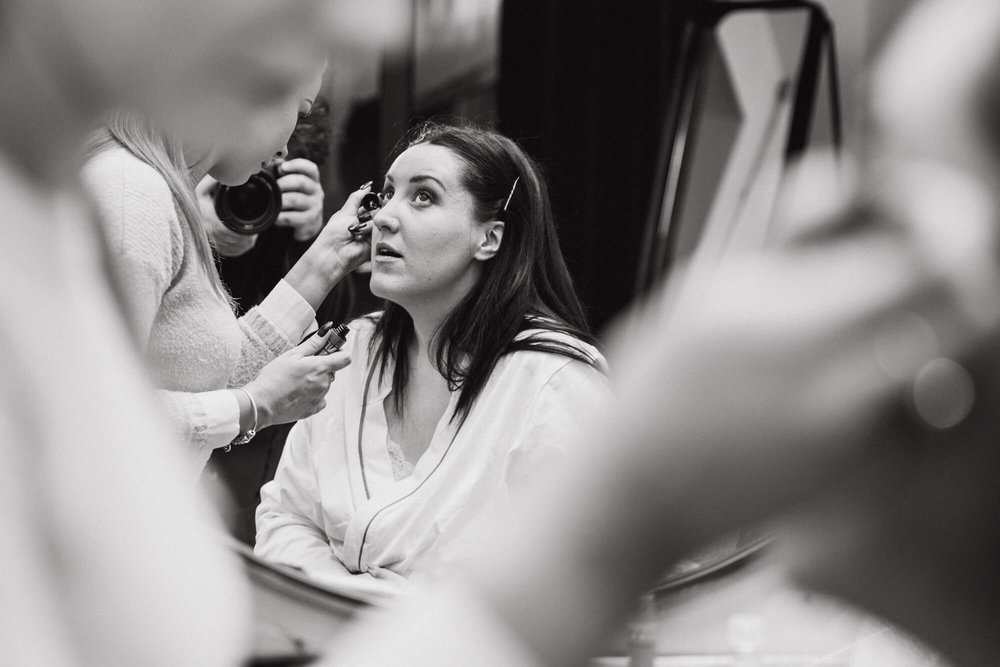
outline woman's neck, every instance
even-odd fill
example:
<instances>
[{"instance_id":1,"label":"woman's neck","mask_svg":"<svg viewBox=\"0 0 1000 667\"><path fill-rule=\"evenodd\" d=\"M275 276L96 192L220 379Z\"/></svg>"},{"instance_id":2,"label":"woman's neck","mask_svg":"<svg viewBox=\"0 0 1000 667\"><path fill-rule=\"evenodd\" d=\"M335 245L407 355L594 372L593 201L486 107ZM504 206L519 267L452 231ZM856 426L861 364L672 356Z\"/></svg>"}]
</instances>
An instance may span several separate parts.
<instances>
[{"instance_id":1,"label":"woman's neck","mask_svg":"<svg viewBox=\"0 0 1000 667\"><path fill-rule=\"evenodd\" d=\"M433 363L433 347L436 341L438 332L441 327L473 287L457 284L450 294L437 294L426 299L417 299L406 305L398 304L410 315L414 328L416 346L409 352L422 351L421 356Z\"/></svg>"},{"instance_id":2,"label":"woman's neck","mask_svg":"<svg viewBox=\"0 0 1000 667\"><path fill-rule=\"evenodd\" d=\"M213 166L210 161L211 151L199 143L186 139L182 141L181 148L183 152L186 165L191 178L191 183L198 183L208 172Z\"/></svg>"},{"instance_id":3,"label":"woman's neck","mask_svg":"<svg viewBox=\"0 0 1000 667\"><path fill-rule=\"evenodd\" d=\"M408 311L413 322L414 330L414 340L410 351L410 364L433 364L434 356L432 347L439 329L447 314L429 313L419 309L413 309L417 312Z\"/></svg>"}]
</instances>

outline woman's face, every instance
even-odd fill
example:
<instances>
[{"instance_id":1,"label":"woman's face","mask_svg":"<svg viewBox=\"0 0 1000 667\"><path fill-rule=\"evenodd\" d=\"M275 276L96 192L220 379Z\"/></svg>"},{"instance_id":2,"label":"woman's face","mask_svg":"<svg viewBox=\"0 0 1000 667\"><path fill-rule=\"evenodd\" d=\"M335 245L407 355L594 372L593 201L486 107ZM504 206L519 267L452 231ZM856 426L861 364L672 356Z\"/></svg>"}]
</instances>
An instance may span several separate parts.
<instances>
[{"instance_id":1,"label":"woman's face","mask_svg":"<svg viewBox=\"0 0 1000 667\"><path fill-rule=\"evenodd\" d=\"M393 163L385 178L383 206L375 216L372 243L371 292L412 311L414 307L428 306L436 310L450 310L475 284L481 271L483 238L490 223L479 223L474 220L474 202L471 194L460 184L464 164L450 149L430 144L419 144L404 151Z\"/></svg>"},{"instance_id":2,"label":"woman's face","mask_svg":"<svg viewBox=\"0 0 1000 667\"><path fill-rule=\"evenodd\" d=\"M17 49L64 100L77 121L96 128L106 110L124 107L135 108L151 118L170 136L190 140L209 140L226 129L229 120L219 109L227 108L231 114L271 106L312 77L314 66L335 51L348 56L371 41L369 30L358 30L358 17L379 16L379 37L387 49L409 35L405 0L119 0L0 0L2 26L18 38L4 41L6 46Z\"/></svg>"},{"instance_id":3,"label":"woman's face","mask_svg":"<svg viewBox=\"0 0 1000 667\"><path fill-rule=\"evenodd\" d=\"M242 117L233 117L224 131L218 134L199 152L196 147L194 155L189 156L204 163L208 169L208 173L222 183L228 185L240 185L275 158L284 156L287 142L295 128L299 116L309 112L320 88L322 72L317 72L313 78L273 104L261 109L246 108Z\"/></svg>"},{"instance_id":4,"label":"woman's face","mask_svg":"<svg viewBox=\"0 0 1000 667\"><path fill-rule=\"evenodd\" d=\"M37 39L50 72L80 110L95 115L110 106L134 106L151 114L173 134L184 133L188 137L212 136L220 129L204 111L220 108L266 107L276 103L311 74L310 63L320 63L328 50L331 30L330 13L323 0L57 0L19 0L16 27L25 33L25 40Z\"/></svg>"}]
</instances>

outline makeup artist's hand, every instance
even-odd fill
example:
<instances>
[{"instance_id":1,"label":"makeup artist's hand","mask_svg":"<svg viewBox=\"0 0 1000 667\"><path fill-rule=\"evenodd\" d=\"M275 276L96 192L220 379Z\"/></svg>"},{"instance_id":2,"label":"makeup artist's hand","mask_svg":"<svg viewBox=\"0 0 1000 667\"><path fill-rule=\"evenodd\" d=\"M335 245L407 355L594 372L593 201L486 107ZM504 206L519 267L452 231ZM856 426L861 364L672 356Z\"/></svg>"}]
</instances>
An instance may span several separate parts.
<instances>
[{"instance_id":1,"label":"makeup artist's hand","mask_svg":"<svg viewBox=\"0 0 1000 667\"><path fill-rule=\"evenodd\" d=\"M332 330L323 336L314 335L269 363L260 372L245 388L256 400L258 408L258 427L294 421L308 417L325 407L325 397L335 373L350 364L350 358L346 352L339 351L326 355L316 355L332 334Z\"/></svg>"},{"instance_id":2,"label":"makeup artist's hand","mask_svg":"<svg viewBox=\"0 0 1000 667\"><path fill-rule=\"evenodd\" d=\"M362 233L354 234L348 228L358 223L357 213L363 196L369 192L371 184L369 183L350 195L341 209L332 216L306 252L286 275L285 280L295 288L314 309L318 307L332 287L342 278L368 260L370 253L370 223Z\"/></svg>"}]
</instances>

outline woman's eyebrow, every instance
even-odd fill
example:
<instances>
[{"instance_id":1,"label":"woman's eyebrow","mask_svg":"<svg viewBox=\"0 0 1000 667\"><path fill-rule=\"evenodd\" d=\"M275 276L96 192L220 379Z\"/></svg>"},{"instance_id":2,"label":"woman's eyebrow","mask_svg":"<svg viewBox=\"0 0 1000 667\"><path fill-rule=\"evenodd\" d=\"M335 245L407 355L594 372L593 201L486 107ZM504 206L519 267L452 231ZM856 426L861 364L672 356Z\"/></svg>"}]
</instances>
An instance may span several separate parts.
<instances>
[{"instance_id":1,"label":"woman's eyebrow","mask_svg":"<svg viewBox=\"0 0 1000 667\"><path fill-rule=\"evenodd\" d=\"M447 190L443 182L439 179L433 176L429 175L416 175L410 178L410 183L413 184L428 180L433 181L443 190Z\"/></svg>"}]
</instances>

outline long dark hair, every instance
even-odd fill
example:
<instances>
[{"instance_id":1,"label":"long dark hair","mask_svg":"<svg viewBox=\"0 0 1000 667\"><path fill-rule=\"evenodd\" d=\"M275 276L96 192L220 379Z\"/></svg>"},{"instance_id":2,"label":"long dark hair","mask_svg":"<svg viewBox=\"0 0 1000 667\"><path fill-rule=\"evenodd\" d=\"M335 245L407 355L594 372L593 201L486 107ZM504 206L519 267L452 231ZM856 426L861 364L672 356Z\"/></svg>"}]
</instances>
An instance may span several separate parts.
<instances>
[{"instance_id":1,"label":"long dark hair","mask_svg":"<svg viewBox=\"0 0 1000 667\"><path fill-rule=\"evenodd\" d=\"M460 183L473 196L476 221L501 220L506 224L497 255L486 261L477 283L444 320L435 335L434 360L439 371L453 390L461 390L453 418L464 421L500 357L516 350L539 350L569 357L595 366L595 360L581 348L548 334L555 331L594 345L594 341L561 252L545 182L538 165L513 141L493 131L472 127L425 122L410 130L393 152L394 156L419 143L446 147L464 164ZM415 334L412 318L401 306L387 301L382 315L377 320L370 348L373 368L377 362L381 378L394 359L393 388L396 409L401 411L408 374L407 352ZM515 340L519 333L526 330L537 330Z\"/></svg>"}]
</instances>

